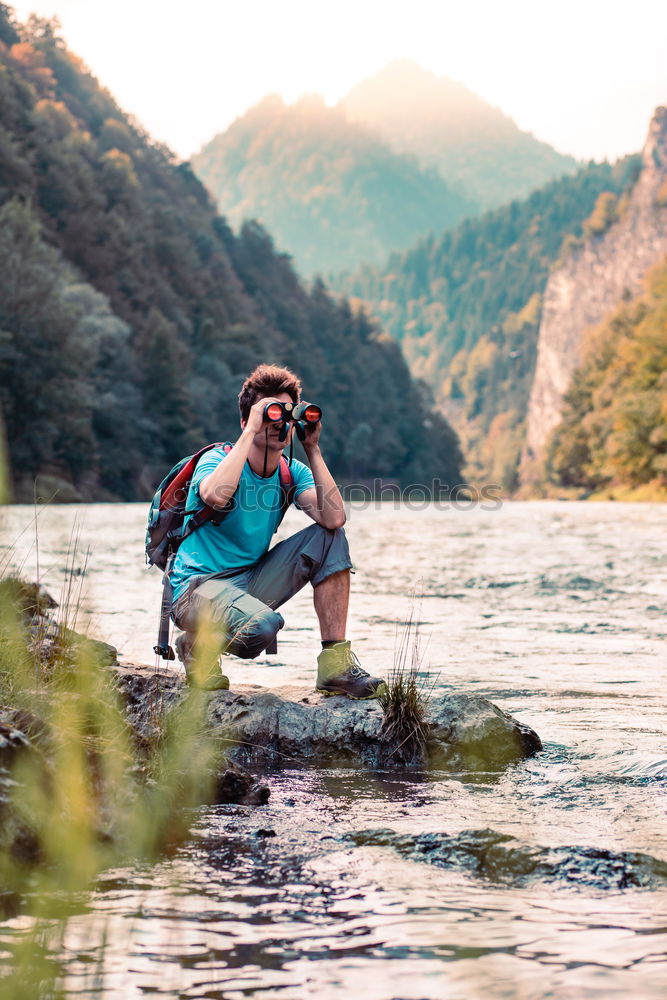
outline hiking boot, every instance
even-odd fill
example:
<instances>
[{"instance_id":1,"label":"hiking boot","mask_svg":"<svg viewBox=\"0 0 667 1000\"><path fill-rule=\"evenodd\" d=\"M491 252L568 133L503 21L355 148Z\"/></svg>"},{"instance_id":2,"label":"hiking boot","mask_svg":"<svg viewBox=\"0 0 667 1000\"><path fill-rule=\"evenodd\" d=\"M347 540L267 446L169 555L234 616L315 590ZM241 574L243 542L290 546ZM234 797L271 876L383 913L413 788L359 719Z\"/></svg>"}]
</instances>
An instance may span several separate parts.
<instances>
[{"instance_id":1,"label":"hiking boot","mask_svg":"<svg viewBox=\"0 0 667 1000\"><path fill-rule=\"evenodd\" d=\"M318 665L316 691L329 695L341 694L355 700L362 700L380 697L387 691L384 679L370 676L361 666L348 641L341 641L332 646L322 650L318 656Z\"/></svg>"},{"instance_id":2,"label":"hiking boot","mask_svg":"<svg viewBox=\"0 0 667 1000\"><path fill-rule=\"evenodd\" d=\"M178 657L185 667L187 684L198 689L210 691L229 689L230 684L229 679L221 670L218 660L208 665L197 664L193 652L194 640L191 633L183 632L175 639L175 648Z\"/></svg>"}]
</instances>

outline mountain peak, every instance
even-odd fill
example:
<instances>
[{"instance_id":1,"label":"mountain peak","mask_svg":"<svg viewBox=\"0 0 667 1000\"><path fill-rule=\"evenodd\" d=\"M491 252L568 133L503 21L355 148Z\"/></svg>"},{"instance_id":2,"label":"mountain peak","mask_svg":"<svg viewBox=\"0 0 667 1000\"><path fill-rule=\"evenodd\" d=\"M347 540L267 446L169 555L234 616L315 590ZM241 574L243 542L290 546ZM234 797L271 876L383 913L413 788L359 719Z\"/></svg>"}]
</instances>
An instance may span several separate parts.
<instances>
[{"instance_id":1,"label":"mountain peak","mask_svg":"<svg viewBox=\"0 0 667 1000\"><path fill-rule=\"evenodd\" d=\"M384 109L385 115L399 116L407 113L414 114L416 100L420 103L419 113L438 111L450 118L463 114L490 108L483 100L458 82L444 76L439 76L409 59L397 59L390 62L376 74L355 85L339 103L350 116L364 119L375 110Z\"/></svg>"},{"instance_id":2,"label":"mountain peak","mask_svg":"<svg viewBox=\"0 0 667 1000\"><path fill-rule=\"evenodd\" d=\"M387 65L376 74L353 87L338 105L350 119L375 129L395 151L415 155L423 166L435 167L447 182L454 185L468 197L488 208L527 194L551 180L575 170L578 165L572 157L561 155L549 145L520 130L512 119L458 82L425 69L409 59L397 59Z\"/></svg>"}]
</instances>

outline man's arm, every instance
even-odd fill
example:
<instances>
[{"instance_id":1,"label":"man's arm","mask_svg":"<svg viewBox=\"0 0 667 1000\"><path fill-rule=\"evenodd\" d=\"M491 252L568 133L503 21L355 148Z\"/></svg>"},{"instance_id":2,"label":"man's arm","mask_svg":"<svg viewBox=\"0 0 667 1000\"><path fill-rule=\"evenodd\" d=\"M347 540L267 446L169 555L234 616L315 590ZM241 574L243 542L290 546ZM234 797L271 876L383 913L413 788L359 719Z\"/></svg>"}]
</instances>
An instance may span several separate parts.
<instances>
[{"instance_id":1,"label":"man's arm","mask_svg":"<svg viewBox=\"0 0 667 1000\"><path fill-rule=\"evenodd\" d=\"M273 399L267 398L260 400L251 408L247 422L233 448L211 473L203 479L199 487L200 498L206 505L217 508L223 508L236 491L241 475L255 436L264 424L264 409Z\"/></svg>"},{"instance_id":2,"label":"man's arm","mask_svg":"<svg viewBox=\"0 0 667 1000\"><path fill-rule=\"evenodd\" d=\"M316 486L305 490L297 497L298 506L317 523L329 529L341 528L345 523L346 517L342 496L326 464L319 447L319 437L321 424L318 422L312 429L306 428L306 437L304 447Z\"/></svg>"}]
</instances>

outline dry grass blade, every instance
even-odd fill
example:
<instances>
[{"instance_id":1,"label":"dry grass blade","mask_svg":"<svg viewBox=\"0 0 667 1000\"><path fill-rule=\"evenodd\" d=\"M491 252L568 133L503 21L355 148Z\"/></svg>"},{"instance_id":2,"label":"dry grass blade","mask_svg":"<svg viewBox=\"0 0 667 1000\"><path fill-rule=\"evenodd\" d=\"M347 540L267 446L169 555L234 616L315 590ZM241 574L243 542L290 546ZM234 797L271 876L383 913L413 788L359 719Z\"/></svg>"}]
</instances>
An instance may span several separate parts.
<instances>
[{"instance_id":1,"label":"dry grass blade","mask_svg":"<svg viewBox=\"0 0 667 1000\"><path fill-rule=\"evenodd\" d=\"M422 656L418 623L414 618L414 610L412 609L403 627L395 654L393 666L387 679L387 693L380 699L384 714L382 734L387 741L397 743L394 753L402 749L404 755L408 756L423 752L428 738L429 728L426 716L431 689L427 689L421 672Z\"/></svg>"}]
</instances>

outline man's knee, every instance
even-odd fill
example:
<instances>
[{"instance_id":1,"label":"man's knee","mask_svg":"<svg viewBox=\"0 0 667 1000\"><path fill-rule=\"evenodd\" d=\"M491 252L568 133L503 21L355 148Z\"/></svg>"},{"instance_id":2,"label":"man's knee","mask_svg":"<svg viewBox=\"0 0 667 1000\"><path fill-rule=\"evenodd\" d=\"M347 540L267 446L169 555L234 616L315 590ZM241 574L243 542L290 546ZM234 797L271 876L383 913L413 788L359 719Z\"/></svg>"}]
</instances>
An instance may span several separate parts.
<instances>
[{"instance_id":1,"label":"man's knee","mask_svg":"<svg viewBox=\"0 0 667 1000\"><path fill-rule=\"evenodd\" d=\"M308 577L313 586L316 586L333 573L352 568L348 542L343 528L330 529L316 524L317 533L313 536L317 543L317 554L311 548L310 553L306 550L304 554L310 563Z\"/></svg>"},{"instance_id":2,"label":"man's knee","mask_svg":"<svg viewBox=\"0 0 667 1000\"><path fill-rule=\"evenodd\" d=\"M309 526L308 531L316 535L322 535L333 540L338 536L345 538L345 533L344 528L341 527L332 529L317 523L315 523Z\"/></svg>"},{"instance_id":3,"label":"man's knee","mask_svg":"<svg viewBox=\"0 0 667 1000\"><path fill-rule=\"evenodd\" d=\"M229 630L228 639L225 645L225 651L238 657L253 659L260 655L274 640L278 632L284 625L284 619L280 614L267 606L263 606L260 611L256 608L249 614L238 608L237 613L229 623Z\"/></svg>"}]
</instances>

